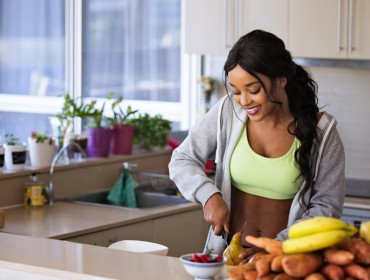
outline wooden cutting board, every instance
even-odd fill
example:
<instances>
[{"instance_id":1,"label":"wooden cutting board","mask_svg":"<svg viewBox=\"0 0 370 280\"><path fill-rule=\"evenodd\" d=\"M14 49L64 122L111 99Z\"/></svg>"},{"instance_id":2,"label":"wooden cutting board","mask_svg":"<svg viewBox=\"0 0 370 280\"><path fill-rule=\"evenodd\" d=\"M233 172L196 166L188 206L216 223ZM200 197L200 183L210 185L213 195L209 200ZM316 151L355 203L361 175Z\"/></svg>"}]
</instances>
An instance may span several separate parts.
<instances>
[{"instance_id":1,"label":"wooden cutting board","mask_svg":"<svg viewBox=\"0 0 370 280\"><path fill-rule=\"evenodd\" d=\"M5 213L2 211L0 211L0 229L4 227L5 217Z\"/></svg>"}]
</instances>

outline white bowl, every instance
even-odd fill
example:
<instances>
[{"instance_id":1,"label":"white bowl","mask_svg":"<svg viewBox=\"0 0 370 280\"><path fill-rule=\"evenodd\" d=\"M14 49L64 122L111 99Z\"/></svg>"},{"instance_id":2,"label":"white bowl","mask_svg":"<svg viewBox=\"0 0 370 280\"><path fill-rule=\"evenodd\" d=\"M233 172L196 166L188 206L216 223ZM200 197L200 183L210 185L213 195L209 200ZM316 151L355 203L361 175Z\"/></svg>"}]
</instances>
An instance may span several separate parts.
<instances>
[{"instance_id":1,"label":"white bowl","mask_svg":"<svg viewBox=\"0 0 370 280\"><path fill-rule=\"evenodd\" d=\"M108 248L121 250L133 252L146 253L158 255L166 256L168 252L168 247L165 246L160 244L145 241L135 240L124 240L113 243Z\"/></svg>"},{"instance_id":2,"label":"white bowl","mask_svg":"<svg viewBox=\"0 0 370 280\"><path fill-rule=\"evenodd\" d=\"M186 254L181 256L180 257L181 261L187 273L196 279L211 279L217 275L221 272L227 259L226 257L223 257L223 261L220 262L206 263L193 262L189 260L193 258L193 254ZM211 254L209 255L213 258L217 256L217 254ZM202 253L196 253L199 255Z\"/></svg>"}]
</instances>

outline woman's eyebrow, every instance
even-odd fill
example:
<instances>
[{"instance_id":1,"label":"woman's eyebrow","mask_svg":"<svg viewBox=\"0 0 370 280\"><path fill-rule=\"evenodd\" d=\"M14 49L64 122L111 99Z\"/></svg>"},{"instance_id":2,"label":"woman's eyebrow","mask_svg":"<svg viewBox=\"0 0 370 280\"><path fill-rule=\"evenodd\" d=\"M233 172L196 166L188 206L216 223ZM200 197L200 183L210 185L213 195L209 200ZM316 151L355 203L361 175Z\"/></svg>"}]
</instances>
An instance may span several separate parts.
<instances>
[{"instance_id":1,"label":"woman's eyebrow","mask_svg":"<svg viewBox=\"0 0 370 280\"><path fill-rule=\"evenodd\" d=\"M254 81L252 82L251 82L247 84L244 85L244 87L249 87L253 85L254 84L260 84L260 82L258 81ZM229 85L233 87L236 87L231 83L229 81Z\"/></svg>"}]
</instances>

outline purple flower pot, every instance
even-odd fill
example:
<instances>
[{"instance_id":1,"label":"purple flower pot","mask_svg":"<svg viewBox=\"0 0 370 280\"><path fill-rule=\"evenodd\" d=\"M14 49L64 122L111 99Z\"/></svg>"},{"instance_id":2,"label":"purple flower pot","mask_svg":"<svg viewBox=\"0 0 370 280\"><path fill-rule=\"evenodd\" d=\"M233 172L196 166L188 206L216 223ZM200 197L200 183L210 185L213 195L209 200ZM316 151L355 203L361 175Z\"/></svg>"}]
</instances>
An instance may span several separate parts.
<instances>
[{"instance_id":1,"label":"purple flower pot","mask_svg":"<svg viewBox=\"0 0 370 280\"><path fill-rule=\"evenodd\" d=\"M128 155L132 153L133 142L134 132L134 126L132 125L116 125L118 126L113 126L113 134L111 144L111 150L112 154L119 155Z\"/></svg>"},{"instance_id":2,"label":"purple flower pot","mask_svg":"<svg viewBox=\"0 0 370 280\"><path fill-rule=\"evenodd\" d=\"M87 155L90 157L108 157L110 153L110 147L111 143L112 135L113 132L111 128L88 128L86 129L87 141Z\"/></svg>"}]
</instances>

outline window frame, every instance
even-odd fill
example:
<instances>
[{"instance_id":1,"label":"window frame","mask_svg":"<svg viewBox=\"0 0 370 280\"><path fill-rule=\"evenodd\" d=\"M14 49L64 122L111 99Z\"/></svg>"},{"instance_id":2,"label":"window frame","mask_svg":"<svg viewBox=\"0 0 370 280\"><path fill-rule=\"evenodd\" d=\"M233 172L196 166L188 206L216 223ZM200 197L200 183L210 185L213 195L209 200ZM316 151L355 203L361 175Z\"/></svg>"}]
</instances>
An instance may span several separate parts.
<instances>
[{"instance_id":1,"label":"window frame","mask_svg":"<svg viewBox=\"0 0 370 280\"><path fill-rule=\"evenodd\" d=\"M198 73L191 70L197 63L197 57L185 54L181 48L181 82L180 102L145 101L125 99L122 104L125 106L130 105L131 107L139 109L142 113L147 113L151 115L160 114L165 118L175 122L180 122L180 130L187 130L195 121L194 117L195 113L196 86L195 78ZM83 32L82 28L83 12L83 0L65 0L65 14L66 20L65 25L65 75L66 79L65 84L66 91L77 100L81 100L82 94L82 64ZM54 115L61 110L63 103L63 98L59 97L51 96L16 95L4 93L0 93L1 102L0 103L0 111L9 112L48 114ZM76 118L74 124L74 133L82 133L82 124L80 119ZM103 103L104 98L97 98L98 103ZM183 36L181 36L181 46L183 46ZM107 113L110 108L106 108ZM83 100L89 100L89 97Z\"/></svg>"}]
</instances>

